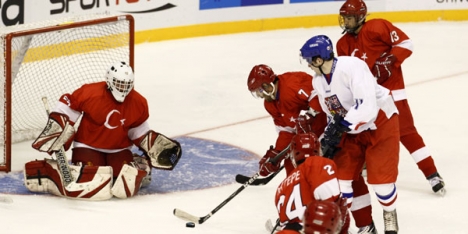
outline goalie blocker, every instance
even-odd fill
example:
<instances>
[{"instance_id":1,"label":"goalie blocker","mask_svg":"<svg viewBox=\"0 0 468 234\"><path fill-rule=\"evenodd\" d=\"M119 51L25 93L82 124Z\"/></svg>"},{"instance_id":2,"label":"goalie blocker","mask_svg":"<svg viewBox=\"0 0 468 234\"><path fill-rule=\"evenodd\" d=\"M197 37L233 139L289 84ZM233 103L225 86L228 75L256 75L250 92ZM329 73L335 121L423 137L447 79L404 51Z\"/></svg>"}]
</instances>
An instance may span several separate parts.
<instances>
[{"instance_id":1,"label":"goalie blocker","mask_svg":"<svg viewBox=\"0 0 468 234\"><path fill-rule=\"evenodd\" d=\"M37 150L42 152L46 152L50 154L59 151L63 145L65 151L69 149L73 140L75 134L75 130L72 123L67 115L55 112L52 112L49 116L49 118L46 126L36 140L32 143L32 147Z\"/></svg>"}]
</instances>

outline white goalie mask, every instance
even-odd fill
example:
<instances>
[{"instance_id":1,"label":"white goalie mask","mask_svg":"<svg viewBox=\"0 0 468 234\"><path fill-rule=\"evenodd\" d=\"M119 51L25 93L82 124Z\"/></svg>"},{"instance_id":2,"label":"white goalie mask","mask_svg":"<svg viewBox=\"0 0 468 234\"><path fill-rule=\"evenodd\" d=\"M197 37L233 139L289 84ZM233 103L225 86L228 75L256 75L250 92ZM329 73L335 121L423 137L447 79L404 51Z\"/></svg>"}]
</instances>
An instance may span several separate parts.
<instances>
[{"instance_id":1,"label":"white goalie mask","mask_svg":"<svg viewBox=\"0 0 468 234\"><path fill-rule=\"evenodd\" d=\"M134 75L131 67L122 61L123 62L118 62L112 65L108 70L106 74L106 80L108 88L111 92L116 101L123 102L125 98L132 89L134 84Z\"/></svg>"}]
</instances>

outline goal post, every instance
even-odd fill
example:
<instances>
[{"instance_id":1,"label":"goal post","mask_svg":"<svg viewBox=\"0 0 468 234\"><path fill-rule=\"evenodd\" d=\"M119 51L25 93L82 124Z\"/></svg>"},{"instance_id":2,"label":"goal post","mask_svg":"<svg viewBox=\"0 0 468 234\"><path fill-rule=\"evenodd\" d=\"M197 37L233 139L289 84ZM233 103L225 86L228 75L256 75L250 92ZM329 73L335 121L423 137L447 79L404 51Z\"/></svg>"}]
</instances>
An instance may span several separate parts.
<instances>
[{"instance_id":1,"label":"goal post","mask_svg":"<svg viewBox=\"0 0 468 234\"><path fill-rule=\"evenodd\" d=\"M105 80L105 70L116 61L124 61L128 63L134 68L134 18L130 15L111 15L107 14L98 14L77 16L2 28L0 30L0 72L2 76L0 83L0 97L3 101L0 105L0 118L4 124L0 124L0 151L4 154L0 156L0 171L10 172L14 153L11 148L13 143L34 139L40 134L47 121L41 98L47 96L53 107L62 94L72 92L83 84Z\"/></svg>"}]
</instances>

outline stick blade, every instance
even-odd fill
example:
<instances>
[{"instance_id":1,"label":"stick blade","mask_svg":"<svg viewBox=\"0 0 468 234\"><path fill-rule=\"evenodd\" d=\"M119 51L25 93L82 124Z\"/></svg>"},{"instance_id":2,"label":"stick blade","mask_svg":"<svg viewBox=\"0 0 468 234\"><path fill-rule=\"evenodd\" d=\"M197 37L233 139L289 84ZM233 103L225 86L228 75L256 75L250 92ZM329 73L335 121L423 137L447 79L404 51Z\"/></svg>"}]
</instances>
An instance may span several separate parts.
<instances>
[{"instance_id":1,"label":"stick blade","mask_svg":"<svg viewBox=\"0 0 468 234\"><path fill-rule=\"evenodd\" d=\"M188 213L182 210L176 208L175 210L174 208L173 214L177 217L183 220L192 222L196 223L201 224L201 218Z\"/></svg>"},{"instance_id":2,"label":"stick blade","mask_svg":"<svg viewBox=\"0 0 468 234\"><path fill-rule=\"evenodd\" d=\"M262 186L268 183L274 176L273 174L267 177L261 178L259 178L255 179L250 185L257 186ZM237 174L235 178L236 182L240 184L244 184L248 182L248 181L252 178L241 174Z\"/></svg>"},{"instance_id":3,"label":"stick blade","mask_svg":"<svg viewBox=\"0 0 468 234\"><path fill-rule=\"evenodd\" d=\"M274 227L272 223L271 219L268 219L265 224L265 226L266 230L270 233L272 233L274 229Z\"/></svg>"},{"instance_id":4,"label":"stick blade","mask_svg":"<svg viewBox=\"0 0 468 234\"><path fill-rule=\"evenodd\" d=\"M244 184L251 178L249 177L241 174L237 174L235 178L236 182L240 184ZM250 185L254 185L255 181L254 182Z\"/></svg>"},{"instance_id":5,"label":"stick blade","mask_svg":"<svg viewBox=\"0 0 468 234\"><path fill-rule=\"evenodd\" d=\"M272 219L268 219L265 224L265 227L267 231L271 234L278 232L279 232L279 220L278 218L276 222L274 226L271 220Z\"/></svg>"}]
</instances>

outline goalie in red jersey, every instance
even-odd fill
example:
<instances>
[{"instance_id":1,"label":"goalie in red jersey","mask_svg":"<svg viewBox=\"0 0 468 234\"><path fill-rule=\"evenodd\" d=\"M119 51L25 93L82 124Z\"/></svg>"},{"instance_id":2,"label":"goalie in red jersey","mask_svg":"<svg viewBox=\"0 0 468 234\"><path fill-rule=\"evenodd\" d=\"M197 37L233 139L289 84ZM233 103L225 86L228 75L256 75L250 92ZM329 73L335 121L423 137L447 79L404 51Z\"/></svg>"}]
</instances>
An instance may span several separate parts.
<instances>
[{"instance_id":1,"label":"goalie in red jersey","mask_svg":"<svg viewBox=\"0 0 468 234\"><path fill-rule=\"evenodd\" d=\"M96 200L104 200L112 197L125 198L136 195L140 189L142 181L150 173L151 167L144 168L140 167L147 159L152 167L159 169L172 170L176 165L182 154L181 147L178 142L152 130L148 124L149 113L147 101L140 93L133 89L134 83L134 76L132 68L124 62L117 62L108 69L105 76L105 81L83 85L72 93L62 95L58 103L51 113L46 127L32 145L34 149L51 154L58 151L63 147L66 151L73 141L71 173L77 178L76 184L82 183L86 184L80 192L71 192L64 189L57 168L57 164L51 160L35 161L26 164L25 177L28 190L39 192L49 192L56 195L77 198ZM136 146L144 153L144 158L137 158L134 163L134 156L131 149ZM46 177L52 179L52 183L47 183ZM75 133L75 125L79 120L79 124Z\"/></svg>"},{"instance_id":2,"label":"goalie in red jersey","mask_svg":"<svg viewBox=\"0 0 468 234\"><path fill-rule=\"evenodd\" d=\"M347 234L349 226L349 215L347 211L347 205L346 198L342 198L338 181L336 174L336 164L330 159L320 156L320 144L317 137L314 133L302 133L294 136L291 143L290 153L287 159L291 162L295 169L289 175L279 186L276 191L275 202L278 211L280 226L282 230L278 233L285 234L291 234L298 233L302 230L306 233L316 233ZM312 222L317 219L319 222Z\"/></svg>"}]
</instances>

